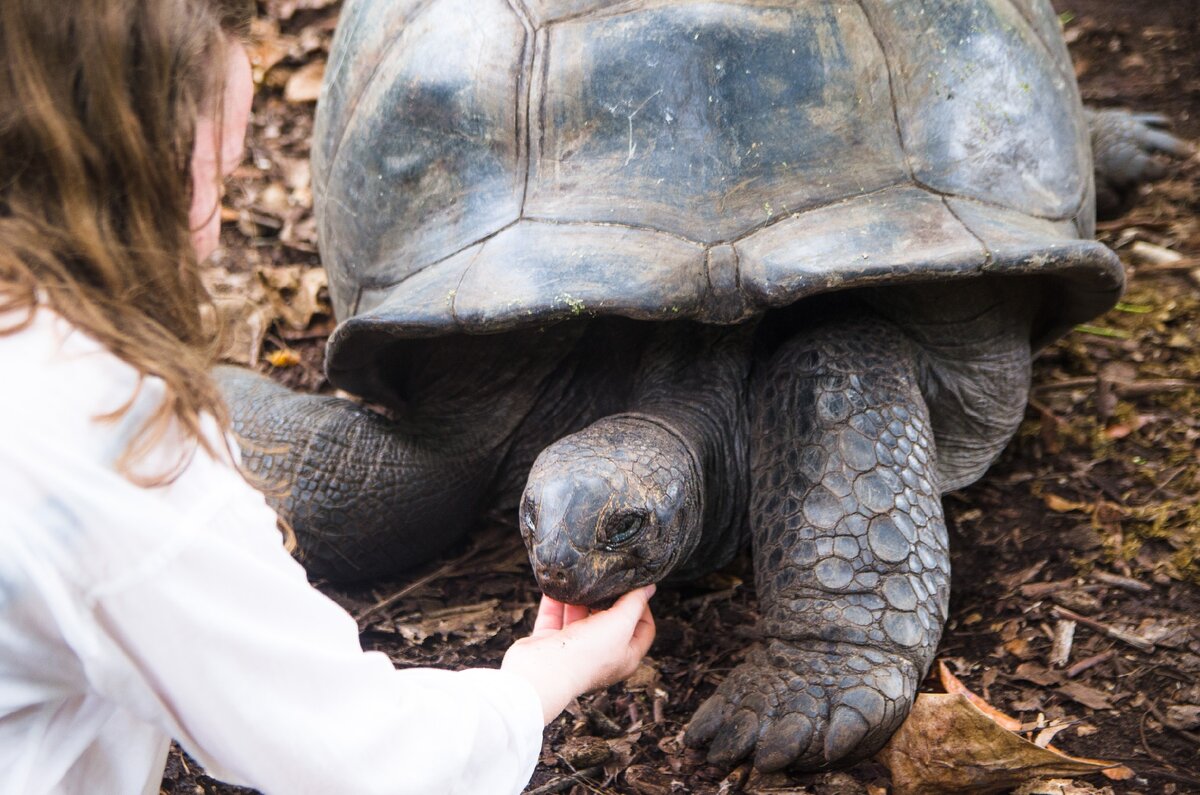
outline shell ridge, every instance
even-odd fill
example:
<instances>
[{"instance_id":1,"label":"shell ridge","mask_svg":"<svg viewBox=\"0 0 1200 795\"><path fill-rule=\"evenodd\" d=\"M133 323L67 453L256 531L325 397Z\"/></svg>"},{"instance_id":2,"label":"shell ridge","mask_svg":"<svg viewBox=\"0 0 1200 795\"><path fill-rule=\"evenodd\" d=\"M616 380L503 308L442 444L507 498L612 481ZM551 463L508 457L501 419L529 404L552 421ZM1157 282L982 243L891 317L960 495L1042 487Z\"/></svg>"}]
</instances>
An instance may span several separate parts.
<instances>
[{"instance_id":1,"label":"shell ridge","mask_svg":"<svg viewBox=\"0 0 1200 795\"><path fill-rule=\"evenodd\" d=\"M802 209L786 213L782 213L749 229L728 242L734 245L743 242L764 230L797 217L863 198L873 196L907 186L926 187L914 180L907 178L885 185L872 190L839 197L823 202L807 206ZM712 246L720 245L723 241L713 241Z\"/></svg>"},{"instance_id":2,"label":"shell ridge","mask_svg":"<svg viewBox=\"0 0 1200 795\"><path fill-rule=\"evenodd\" d=\"M466 329L459 315L457 304L462 291L462 287L468 275L477 264L489 242L496 236L492 234L488 239L480 242L471 260L467 263L459 277L449 302L449 309L453 325L461 331Z\"/></svg>"},{"instance_id":3,"label":"shell ridge","mask_svg":"<svg viewBox=\"0 0 1200 795\"><path fill-rule=\"evenodd\" d=\"M944 195L938 195L942 204L954 219L980 246L984 257L983 261L976 271L981 273L986 270L994 261L994 256L992 250L979 234L969 225L963 219L948 200L948 197Z\"/></svg>"},{"instance_id":4,"label":"shell ridge","mask_svg":"<svg viewBox=\"0 0 1200 795\"><path fill-rule=\"evenodd\" d=\"M538 162L544 158L546 129L545 125L546 103L546 86L548 78L550 40L548 26L537 29L535 33L533 51L531 55L531 70L530 101L526 112L528 117L527 134L528 139L527 156L521 205L520 210L522 217L526 217L526 205L529 192L529 186ZM535 133L537 145L534 149ZM536 97L536 118L534 101Z\"/></svg>"},{"instance_id":5,"label":"shell ridge","mask_svg":"<svg viewBox=\"0 0 1200 795\"><path fill-rule=\"evenodd\" d=\"M1009 6L1013 8L1016 14L1024 23L1028 32L1039 45L1062 78L1071 85L1076 85L1076 78L1074 74L1064 74L1056 54L1050 45L1043 37L1035 22L1026 12L1023 5L1012 0L1007 0ZM1090 191L1091 175L1081 186L1077 202L1074 207L1074 211L1065 215L1063 220L1068 217L1075 218L1083 209Z\"/></svg>"},{"instance_id":6,"label":"shell ridge","mask_svg":"<svg viewBox=\"0 0 1200 795\"><path fill-rule=\"evenodd\" d=\"M518 146L516 170L523 175L517 218L524 217L526 199L528 191L531 155L531 109L534 75L537 31L532 22L531 15L522 0L508 0L509 5L520 20L525 30L520 56L521 68L515 95L514 124Z\"/></svg>"},{"instance_id":7,"label":"shell ridge","mask_svg":"<svg viewBox=\"0 0 1200 795\"><path fill-rule=\"evenodd\" d=\"M380 58L371 72L362 82L360 89L344 111L345 121L325 160L327 164L327 171L329 175L335 171L337 160L342 150L342 143L356 119L362 98L366 95L373 84L378 73L388 59L390 54L399 44L403 39L403 35L397 35L390 40L380 54ZM419 4L414 9L408 20L416 19L426 12L435 0L419 0Z\"/></svg>"},{"instance_id":8,"label":"shell ridge","mask_svg":"<svg viewBox=\"0 0 1200 795\"><path fill-rule=\"evenodd\" d=\"M522 219L516 218L482 237L421 267L414 269L395 281L383 283L383 282L373 284L366 280L361 283L358 294L360 298L363 289L374 291L395 289L411 279L419 276L426 271L456 257L473 248L477 247L481 250L484 244L493 238L518 224Z\"/></svg>"},{"instance_id":9,"label":"shell ridge","mask_svg":"<svg viewBox=\"0 0 1200 795\"><path fill-rule=\"evenodd\" d=\"M924 187L916 175L906 143L903 132L903 128L900 122L892 60L875 26L875 21L863 0L854 0L855 4L860 10L867 22L867 27L870 31L880 52L887 75L893 125L896 132L898 145L904 157L905 165L911 181L919 186Z\"/></svg>"},{"instance_id":10,"label":"shell ridge","mask_svg":"<svg viewBox=\"0 0 1200 795\"><path fill-rule=\"evenodd\" d=\"M1007 0L1008 4L1013 8L1019 17L1023 20L1029 31L1038 42L1057 69L1062 69L1059 65L1057 53L1054 52L1049 42L1044 39L1035 22L1028 14L1023 6L1013 0ZM1076 79L1074 74L1068 75L1064 74L1063 77L1067 77L1072 81Z\"/></svg>"}]
</instances>

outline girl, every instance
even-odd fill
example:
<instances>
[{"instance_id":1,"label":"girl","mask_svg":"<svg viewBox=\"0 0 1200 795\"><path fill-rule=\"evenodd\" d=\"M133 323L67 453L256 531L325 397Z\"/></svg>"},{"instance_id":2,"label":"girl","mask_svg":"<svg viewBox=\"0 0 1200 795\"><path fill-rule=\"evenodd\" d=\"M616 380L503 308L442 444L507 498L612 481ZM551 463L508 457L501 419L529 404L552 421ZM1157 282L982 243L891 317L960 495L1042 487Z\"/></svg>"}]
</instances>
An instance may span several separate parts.
<instances>
[{"instance_id":1,"label":"girl","mask_svg":"<svg viewBox=\"0 0 1200 795\"><path fill-rule=\"evenodd\" d=\"M383 654L362 652L354 620L313 588L280 543L273 514L237 471L224 408L210 378L209 340L202 330L197 262L217 246L220 173L238 163L252 90L246 54L236 39L249 20L250 0L0 0L0 353L7 386L0 396L0 793L157 793L171 736L216 776L272 793L516 792L528 781L540 751L541 729L576 695L629 675L654 638L648 588L633 592L600 614L543 599L533 635L511 646L499 670L395 670Z\"/></svg>"}]
</instances>

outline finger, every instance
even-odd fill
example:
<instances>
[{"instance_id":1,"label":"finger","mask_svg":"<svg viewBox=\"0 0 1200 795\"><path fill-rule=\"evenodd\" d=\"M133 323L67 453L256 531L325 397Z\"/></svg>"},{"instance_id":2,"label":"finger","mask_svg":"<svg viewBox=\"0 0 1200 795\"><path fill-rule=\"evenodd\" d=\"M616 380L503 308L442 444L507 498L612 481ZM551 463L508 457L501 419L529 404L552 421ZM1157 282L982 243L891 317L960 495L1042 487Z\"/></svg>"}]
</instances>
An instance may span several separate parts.
<instances>
[{"instance_id":1,"label":"finger","mask_svg":"<svg viewBox=\"0 0 1200 795\"><path fill-rule=\"evenodd\" d=\"M565 604L543 594L535 621L532 636L562 629L564 625Z\"/></svg>"},{"instance_id":2,"label":"finger","mask_svg":"<svg viewBox=\"0 0 1200 795\"><path fill-rule=\"evenodd\" d=\"M631 650L636 653L639 659L647 653L656 635L656 626L649 605L646 605L634 629L630 644Z\"/></svg>"},{"instance_id":3,"label":"finger","mask_svg":"<svg viewBox=\"0 0 1200 795\"><path fill-rule=\"evenodd\" d=\"M604 613L620 620L628 626L628 631L632 633L637 624L646 614L649 600L656 591L656 585L652 584L631 591L621 596L612 607Z\"/></svg>"},{"instance_id":4,"label":"finger","mask_svg":"<svg viewBox=\"0 0 1200 795\"><path fill-rule=\"evenodd\" d=\"M564 627L586 618L591 614L589 608L583 605L571 605L569 604L565 606L564 622L563 625Z\"/></svg>"},{"instance_id":5,"label":"finger","mask_svg":"<svg viewBox=\"0 0 1200 795\"><path fill-rule=\"evenodd\" d=\"M624 594L608 609L593 613L580 623L581 627L586 626L602 633L613 642L624 644L631 636L647 604L648 594L653 593L654 586L647 586Z\"/></svg>"}]
</instances>

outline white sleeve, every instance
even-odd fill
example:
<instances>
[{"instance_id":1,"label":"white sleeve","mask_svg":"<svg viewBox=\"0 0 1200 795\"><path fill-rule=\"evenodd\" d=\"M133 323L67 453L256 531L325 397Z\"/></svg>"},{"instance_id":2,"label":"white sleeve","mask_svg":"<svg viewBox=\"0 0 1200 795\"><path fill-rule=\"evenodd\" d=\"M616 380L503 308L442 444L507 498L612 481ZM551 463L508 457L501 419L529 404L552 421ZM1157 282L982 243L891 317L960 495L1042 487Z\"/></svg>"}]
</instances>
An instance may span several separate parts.
<instances>
[{"instance_id":1,"label":"white sleeve","mask_svg":"<svg viewBox=\"0 0 1200 795\"><path fill-rule=\"evenodd\" d=\"M302 569L284 552L272 527L271 538L242 539L200 529L170 559L94 595L94 618L116 648L117 663L94 684L117 700L139 702L127 691L144 683L153 697L141 699L157 721L215 776L272 793L517 793L529 782L540 751L543 719L537 694L524 679L491 668L456 672L428 669L397 670L383 653L361 651L356 623L344 610L308 584Z\"/></svg>"}]
</instances>

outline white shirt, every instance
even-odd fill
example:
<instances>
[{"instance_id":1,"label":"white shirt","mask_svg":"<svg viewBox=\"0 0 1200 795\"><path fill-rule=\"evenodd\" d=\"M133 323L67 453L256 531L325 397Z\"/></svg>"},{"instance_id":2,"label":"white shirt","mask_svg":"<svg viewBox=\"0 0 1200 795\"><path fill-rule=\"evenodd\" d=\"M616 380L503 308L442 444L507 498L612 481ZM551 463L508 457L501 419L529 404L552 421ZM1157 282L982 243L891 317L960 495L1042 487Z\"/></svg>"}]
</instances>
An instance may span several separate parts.
<instances>
[{"instance_id":1,"label":"white shirt","mask_svg":"<svg viewBox=\"0 0 1200 795\"><path fill-rule=\"evenodd\" d=\"M29 327L0 339L0 608L0 793L28 795L47 793L157 793L172 736L215 777L270 793L512 793L528 783L540 751L542 720L539 699L528 682L498 670L395 669L383 653L361 651L355 620L307 583L303 570L283 549L272 512L229 464L197 451L178 480L164 487L140 488L114 471L114 461L164 392L161 380L145 378L133 409L117 422L94 419L127 403L138 384L137 372L44 308ZM159 445L160 465L181 448L168 442ZM0 315L0 327L20 318Z\"/></svg>"}]
</instances>

